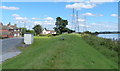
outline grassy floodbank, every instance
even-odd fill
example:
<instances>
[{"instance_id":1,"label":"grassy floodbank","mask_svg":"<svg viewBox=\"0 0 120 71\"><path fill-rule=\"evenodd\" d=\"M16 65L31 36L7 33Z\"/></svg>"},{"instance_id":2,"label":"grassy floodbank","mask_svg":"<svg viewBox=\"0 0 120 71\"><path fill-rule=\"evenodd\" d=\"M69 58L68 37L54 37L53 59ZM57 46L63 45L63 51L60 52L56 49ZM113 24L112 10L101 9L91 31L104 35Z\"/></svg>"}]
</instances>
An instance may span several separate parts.
<instances>
[{"instance_id":1,"label":"grassy floodbank","mask_svg":"<svg viewBox=\"0 0 120 71\"><path fill-rule=\"evenodd\" d=\"M21 46L21 50L24 51L19 55L11 59L10 59L3 63L2 67L4 68L2 69L116 69L117 67L116 63L113 63L115 62L108 59L102 54L92 47L85 42L81 37L81 35L72 34L68 35L69 34L65 34L63 35L62 35L54 37L35 37L35 40L33 44L26 48L22 48ZM61 37L63 37L66 39L64 40L60 40Z\"/></svg>"},{"instance_id":2,"label":"grassy floodbank","mask_svg":"<svg viewBox=\"0 0 120 71\"><path fill-rule=\"evenodd\" d=\"M2 70L2 64L0 64L0 71Z\"/></svg>"},{"instance_id":3,"label":"grassy floodbank","mask_svg":"<svg viewBox=\"0 0 120 71\"><path fill-rule=\"evenodd\" d=\"M119 48L117 47L120 47L120 46L117 41L113 41L110 39L101 38L96 36L92 35L83 34L82 37L86 42L97 50L104 55L109 59L113 61L117 64L118 62L118 54Z\"/></svg>"}]
</instances>

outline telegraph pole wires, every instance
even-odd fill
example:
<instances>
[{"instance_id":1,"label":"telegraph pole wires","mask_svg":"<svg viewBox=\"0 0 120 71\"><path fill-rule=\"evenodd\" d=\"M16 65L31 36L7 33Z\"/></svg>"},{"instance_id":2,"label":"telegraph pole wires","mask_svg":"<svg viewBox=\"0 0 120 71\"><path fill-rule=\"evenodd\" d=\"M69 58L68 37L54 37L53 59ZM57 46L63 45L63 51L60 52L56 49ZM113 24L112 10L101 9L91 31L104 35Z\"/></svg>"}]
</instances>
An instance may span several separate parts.
<instances>
[{"instance_id":1,"label":"telegraph pole wires","mask_svg":"<svg viewBox=\"0 0 120 71\"><path fill-rule=\"evenodd\" d=\"M84 18L85 22L84 20L83 32L87 31L87 27L86 24L87 20L85 15Z\"/></svg>"},{"instance_id":2,"label":"telegraph pole wires","mask_svg":"<svg viewBox=\"0 0 120 71\"><path fill-rule=\"evenodd\" d=\"M72 16L72 24L74 24L74 9L73 7Z\"/></svg>"},{"instance_id":3,"label":"telegraph pole wires","mask_svg":"<svg viewBox=\"0 0 120 71\"><path fill-rule=\"evenodd\" d=\"M74 7L73 9L72 18L72 22L75 32L77 32L75 31L79 32L79 18L78 11L75 11Z\"/></svg>"},{"instance_id":4,"label":"telegraph pole wires","mask_svg":"<svg viewBox=\"0 0 120 71\"><path fill-rule=\"evenodd\" d=\"M24 32L25 34L27 29L26 26L26 21L22 21L22 22L24 25Z\"/></svg>"},{"instance_id":5,"label":"telegraph pole wires","mask_svg":"<svg viewBox=\"0 0 120 71\"><path fill-rule=\"evenodd\" d=\"M73 7L72 18L72 23L74 28L73 28L76 32L75 20L75 9Z\"/></svg>"}]
</instances>

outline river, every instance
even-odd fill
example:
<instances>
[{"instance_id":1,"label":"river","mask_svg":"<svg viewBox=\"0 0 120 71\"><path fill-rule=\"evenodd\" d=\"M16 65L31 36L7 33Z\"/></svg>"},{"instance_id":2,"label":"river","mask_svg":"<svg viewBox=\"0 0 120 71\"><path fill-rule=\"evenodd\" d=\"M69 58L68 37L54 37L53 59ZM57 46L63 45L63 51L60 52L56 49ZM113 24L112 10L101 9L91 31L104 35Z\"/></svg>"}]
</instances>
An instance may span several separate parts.
<instances>
[{"instance_id":1,"label":"river","mask_svg":"<svg viewBox=\"0 0 120 71\"><path fill-rule=\"evenodd\" d=\"M110 39L114 40L112 39L116 40L120 39L120 34L99 34L98 37L106 38Z\"/></svg>"}]
</instances>

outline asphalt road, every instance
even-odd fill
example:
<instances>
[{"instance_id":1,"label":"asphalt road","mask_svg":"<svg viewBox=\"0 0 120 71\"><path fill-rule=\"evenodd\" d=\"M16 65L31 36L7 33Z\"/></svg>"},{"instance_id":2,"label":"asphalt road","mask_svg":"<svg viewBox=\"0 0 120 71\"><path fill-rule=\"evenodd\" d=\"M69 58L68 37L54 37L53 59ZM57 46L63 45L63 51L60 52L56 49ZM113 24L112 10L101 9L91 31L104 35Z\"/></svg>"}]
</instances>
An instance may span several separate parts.
<instances>
[{"instance_id":1,"label":"asphalt road","mask_svg":"<svg viewBox=\"0 0 120 71\"><path fill-rule=\"evenodd\" d=\"M20 51L16 48L18 47L23 43L24 39L22 38L10 38L6 39L0 40L0 61L3 61L16 55L20 53ZM2 60L1 58L2 56Z\"/></svg>"},{"instance_id":2,"label":"asphalt road","mask_svg":"<svg viewBox=\"0 0 120 71\"><path fill-rule=\"evenodd\" d=\"M7 39L3 39L2 42L2 54L4 54L10 52L14 52L19 51L16 47L20 46L23 41L23 38L11 38ZM1 45L0 44L0 46L1 46Z\"/></svg>"}]
</instances>

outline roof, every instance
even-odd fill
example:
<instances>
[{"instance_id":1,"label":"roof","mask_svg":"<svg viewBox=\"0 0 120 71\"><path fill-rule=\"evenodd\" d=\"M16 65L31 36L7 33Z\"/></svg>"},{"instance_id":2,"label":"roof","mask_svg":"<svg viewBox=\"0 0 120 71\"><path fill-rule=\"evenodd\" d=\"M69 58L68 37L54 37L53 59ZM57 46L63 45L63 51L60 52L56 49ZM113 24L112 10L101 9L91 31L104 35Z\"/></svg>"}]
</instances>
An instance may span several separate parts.
<instances>
[{"instance_id":1,"label":"roof","mask_svg":"<svg viewBox=\"0 0 120 71\"><path fill-rule=\"evenodd\" d=\"M56 31L50 30L46 30L48 29L44 28L46 31L54 32Z\"/></svg>"},{"instance_id":2,"label":"roof","mask_svg":"<svg viewBox=\"0 0 120 71\"><path fill-rule=\"evenodd\" d=\"M10 29L18 29L18 27L12 25L11 24Z\"/></svg>"},{"instance_id":3,"label":"roof","mask_svg":"<svg viewBox=\"0 0 120 71\"><path fill-rule=\"evenodd\" d=\"M0 26L0 30L6 30L7 28L7 30L11 28L7 26Z\"/></svg>"},{"instance_id":4,"label":"roof","mask_svg":"<svg viewBox=\"0 0 120 71\"><path fill-rule=\"evenodd\" d=\"M18 29L18 27L12 25L10 26L0 26L0 30L4 30L13 29Z\"/></svg>"},{"instance_id":5,"label":"roof","mask_svg":"<svg viewBox=\"0 0 120 71\"><path fill-rule=\"evenodd\" d=\"M56 32L54 31L49 31L52 32Z\"/></svg>"}]
</instances>

